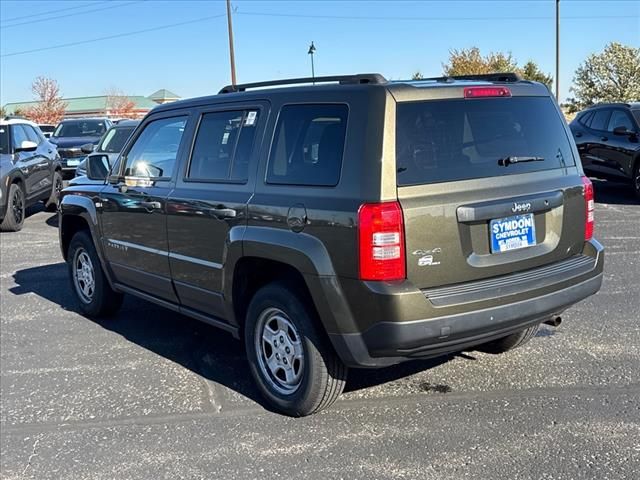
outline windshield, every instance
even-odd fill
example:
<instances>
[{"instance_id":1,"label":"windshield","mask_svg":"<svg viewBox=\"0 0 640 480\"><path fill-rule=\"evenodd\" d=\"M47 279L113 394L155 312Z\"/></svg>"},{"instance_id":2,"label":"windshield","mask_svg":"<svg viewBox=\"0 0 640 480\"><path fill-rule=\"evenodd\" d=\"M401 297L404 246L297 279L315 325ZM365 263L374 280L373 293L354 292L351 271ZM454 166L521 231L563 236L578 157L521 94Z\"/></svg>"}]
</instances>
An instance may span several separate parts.
<instances>
[{"instance_id":1,"label":"windshield","mask_svg":"<svg viewBox=\"0 0 640 480\"><path fill-rule=\"evenodd\" d=\"M103 135L106 130L106 127L104 121L96 120L79 120L77 121L64 122L58 125L53 136L56 137L94 137Z\"/></svg>"},{"instance_id":2,"label":"windshield","mask_svg":"<svg viewBox=\"0 0 640 480\"><path fill-rule=\"evenodd\" d=\"M106 153L119 153L123 148L125 143L133 131L135 127L114 127L110 129L102 139L96 151Z\"/></svg>"},{"instance_id":3,"label":"windshield","mask_svg":"<svg viewBox=\"0 0 640 480\"><path fill-rule=\"evenodd\" d=\"M3 126L1 127L0 128L0 154L8 154L9 152L8 131L7 133L8 128L4 126Z\"/></svg>"},{"instance_id":4,"label":"windshield","mask_svg":"<svg viewBox=\"0 0 640 480\"><path fill-rule=\"evenodd\" d=\"M632 110L632 113L635 118L637 124L640 126L640 110Z\"/></svg>"},{"instance_id":5,"label":"windshield","mask_svg":"<svg viewBox=\"0 0 640 480\"><path fill-rule=\"evenodd\" d=\"M575 164L570 144L561 119L551 99L547 97L513 97L508 98L457 99L402 103L397 106L396 141L397 183L401 185L423 184L516 174L553 169ZM542 157L543 161L517 162L500 165L499 160L508 157Z\"/></svg>"}]
</instances>

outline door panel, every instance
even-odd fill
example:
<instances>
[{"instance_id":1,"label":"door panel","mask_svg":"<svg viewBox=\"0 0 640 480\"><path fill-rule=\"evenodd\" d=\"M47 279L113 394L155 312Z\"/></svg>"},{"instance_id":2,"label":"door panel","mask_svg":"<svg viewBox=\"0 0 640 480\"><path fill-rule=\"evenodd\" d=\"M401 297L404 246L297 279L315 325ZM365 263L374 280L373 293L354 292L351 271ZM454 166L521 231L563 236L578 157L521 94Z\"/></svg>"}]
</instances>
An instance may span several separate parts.
<instances>
[{"instance_id":1,"label":"door panel","mask_svg":"<svg viewBox=\"0 0 640 480\"><path fill-rule=\"evenodd\" d=\"M149 117L136 133L136 137L122 157L122 163L115 177L110 177L110 184L105 187L102 193L100 215L105 255L117 281L160 298L177 303L178 299L172 284L167 236L167 198L174 185L175 170L184 151L189 115L184 112Z\"/></svg>"},{"instance_id":2,"label":"door panel","mask_svg":"<svg viewBox=\"0 0 640 480\"><path fill-rule=\"evenodd\" d=\"M176 290L183 305L205 313L224 318L223 275L229 243L241 237L247 221L246 214L248 201L251 197L255 180L255 151L263 132L263 127L266 115L266 104L235 105L231 109L203 109L198 112L200 116L198 129L188 164L184 166L175 188L171 193L167 205L167 222L170 266Z\"/></svg>"},{"instance_id":3,"label":"door panel","mask_svg":"<svg viewBox=\"0 0 640 480\"><path fill-rule=\"evenodd\" d=\"M178 301L171 285L166 232L166 200L170 189L167 181L164 186L156 186L145 188L109 185L103 190L101 201L102 205L101 218L103 246L106 257L111 266L117 281L168 300Z\"/></svg>"}]
</instances>

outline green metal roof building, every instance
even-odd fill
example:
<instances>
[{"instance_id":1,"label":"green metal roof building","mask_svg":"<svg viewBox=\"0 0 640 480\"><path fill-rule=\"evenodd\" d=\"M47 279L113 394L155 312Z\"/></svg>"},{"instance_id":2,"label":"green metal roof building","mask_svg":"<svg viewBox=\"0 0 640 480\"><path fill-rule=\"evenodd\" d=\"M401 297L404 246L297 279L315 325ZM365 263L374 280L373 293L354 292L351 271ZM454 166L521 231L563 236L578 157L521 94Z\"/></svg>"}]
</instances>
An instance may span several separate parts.
<instances>
[{"instance_id":1,"label":"green metal roof building","mask_svg":"<svg viewBox=\"0 0 640 480\"><path fill-rule=\"evenodd\" d=\"M115 112L110 111L110 97L106 95L100 96L69 98L62 99L67 105L64 118L95 117L101 117L118 118L122 116ZM157 105L178 100L180 97L164 88L154 93L148 97L142 96L127 96L126 98L134 103L134 116L139 119L147 113ZM29 102L20 102L8 103L3 107L7 115L11 115L21 111L25 112L39 103L35 101Z\"/></svg>"}]
</instances>

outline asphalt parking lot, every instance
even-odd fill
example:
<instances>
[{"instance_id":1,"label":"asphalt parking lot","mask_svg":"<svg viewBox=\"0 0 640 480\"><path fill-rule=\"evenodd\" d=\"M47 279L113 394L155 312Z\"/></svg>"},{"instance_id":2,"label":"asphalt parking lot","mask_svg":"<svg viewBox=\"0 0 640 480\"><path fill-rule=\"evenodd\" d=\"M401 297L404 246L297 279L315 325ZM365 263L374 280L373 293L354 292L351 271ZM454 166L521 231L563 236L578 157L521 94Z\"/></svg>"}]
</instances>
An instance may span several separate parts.
<instances>
[{"instance_id":1,"label":"asphalt parking lot","mask_svg":"<svg viewBox=\"0 0 640 480\"><path fill-rule=\"evenodd\" d=\"M330 410L302 419L290 419L264 409L251 381L241 345L225 333L129 296L120 314L113 320L97 322L78 315L59 250L55 216L35 208L21 233L0 234L1 468L3 479L230 479L234 478L403 479L577 479L637 479L640 466L640 208L627 188L596 181L596 236L607 248L603 291L564 313L560 328L544 327L527 346L502 356L470 352L373 371L351 371L347 391Z\"/></svg>"}]
</instances>

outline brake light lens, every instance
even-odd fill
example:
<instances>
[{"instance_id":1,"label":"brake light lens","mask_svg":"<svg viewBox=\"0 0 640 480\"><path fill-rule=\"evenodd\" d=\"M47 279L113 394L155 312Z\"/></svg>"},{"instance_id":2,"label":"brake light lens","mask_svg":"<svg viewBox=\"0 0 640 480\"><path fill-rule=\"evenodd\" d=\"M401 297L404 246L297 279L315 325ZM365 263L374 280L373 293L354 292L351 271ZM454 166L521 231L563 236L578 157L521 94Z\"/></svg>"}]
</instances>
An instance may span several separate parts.
<instances>
[{"instance_id":1,"label":"brake light lens","mask_svg":"<svg viewBox=\"0 0 640 480\"><path fill-rule=\"evenodd\" d=\"M511 92L509 88L505 87L465 87L464 90L464 97L468 99L469 98L496 97L511 97Z\"/></svg>"},{"instance_id":2,"label":"brake light lens","mask_svg":"<svg viewBox=\"0 0 640 480\"><path fill-rule=\"evenodd\" d=\"M360 280L386 281L400 280L406 278L405 255L403 212L398 202L362 204L358 213L359 260Z\"/></svg>"},{"instance_id":3,"label":"brake light lens","mask_svg":"<svg viewBox=\"0 0 640 480\"><path fill-rule=\"evenodd\" d=\"M592 240L594 229L594 191L592 183L586 176L582 176L583 190L583 194L585 202L585 232L584 237L585 241Z\"/></svg>"}]
</instances>

